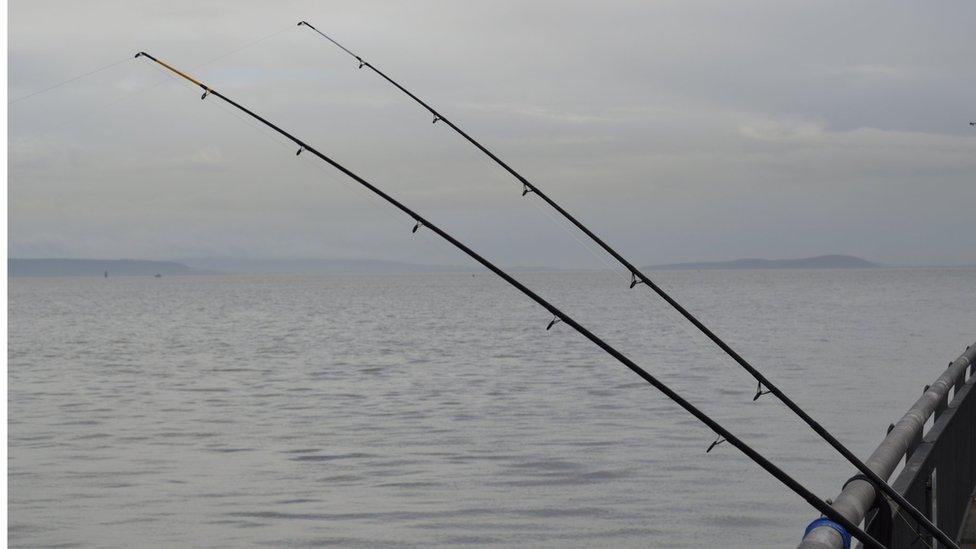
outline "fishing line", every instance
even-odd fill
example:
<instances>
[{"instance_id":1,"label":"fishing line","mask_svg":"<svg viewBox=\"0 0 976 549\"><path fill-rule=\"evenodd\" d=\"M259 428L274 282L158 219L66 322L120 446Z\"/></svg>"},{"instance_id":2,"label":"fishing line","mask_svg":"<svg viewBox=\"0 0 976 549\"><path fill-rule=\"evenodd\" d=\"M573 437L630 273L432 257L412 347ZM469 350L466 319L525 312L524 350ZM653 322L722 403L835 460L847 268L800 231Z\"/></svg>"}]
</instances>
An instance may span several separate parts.
<instances>
[{"instance_id":1,"label":"fishing line","mask_svg":"<svg viewBox=\"0 0 976 549\"><path fill-rule=\"evenodd\" d=\"M377 207L369 211L382 212L397 227L402 229L406 226L402 216L397 216L380 202L378 198L357 186L350 186L341 182L335 175L333 171L328 169L320 163L306 157L301 163L305 170L323 174L337 188L348 195ZM222 112L255 131L276 145L287 151L295 151L292 143L279 137L279 134L266 130L264 126L253 123L224 104L211 102ZM428 233L422 233L421 236L425 244L429 246L441 258L447 257L443 242L434 240ZM167 72L167 80L172 78ZM156 69L162 71L159 67L152 66ZM180 79L181 83L186 81Z\"/></svg>"},{"instance_id":2,"label":"fishing line","mask_svg":"<svg viewBox=\"0 0 976 549\"><path fill-rule=\"evenodd\" d=\"M595 259L598 265L589 270L595 273L615 277L619 275L623 277L628 277L630 273L618 263L611 262L605 253L590 243L580 238L578 231L574 231L564 218L556 216L551 210L540 205L537 201L531 200L527 202L538 212L549 219L553 225L557 227L586 251ZM499 184L509 187L511 183L510 178L505 178L497 171L497 165L493 164L487 157L481 154L475 154L471 157L483 164L492 178L496 179ZM685 322L675 322L674 325L683 335L692 336L696 335ZM657 306L653 295L641 291L640 295L645 297L652 306ZM670 310L665 310L666 314L670 314Z\"/></svg>"},{"instance_id":3,"label":"fishing line","mask_svg":"<svg viewBox=\"0 0 976 549\"><path fill-rule=\"evenodd\" d=\"M752 376L758 383L753 402L765 394L773 394L825 441L872 481L881 491L892 498L944 544L954 549L959 549L954 541L886 482L820 424L717 335L642 272L580 221L486 147L438 111L367 61L349 50L332 38L305 21L300 21L297 26L306 26L356 59L359 69L367 68L412 99L432 116L434 125L441 122L478 149L517 180L523 187L522 197L537 196L560 214L569 222L623 266L631 277L630 287L634 289L638 285L643 285L652 290Z\"/></svg>"},{"instance_id":4,"label":"fishing line","mask_svg":"<svg viewBox=\"0 0 976 549\"><path fill-rule=\"evenodd\" d=\"M241 123L249 127L272 142L286 150L292 148L289 142L280 138L275 134L252 122L228 107L219 103L215 103L219 110L234 118Z\"/></svg>"},{"instance_id":5,"label":"fishing line","mask_svg":"<svg viewBox=\"0 0 976 549\"><path fill-rule=\"evenodd\" d=\"M221 111L231 117L255 131L283 149L290 151L295 151L293 143L268 130L264 126L255 123L236 112L232 108L219 103L212 103ZM300 158L301 164L306 170L323 173L331 183L344 191L360 198L377 206L381 205L374 196L357 187L352 187L341 183L334 173L318 163L310 161L305 158ZM376 208L385 214L391 219L395 220L397 226L404 226L403 217L397 217L387 208ZM152 65L156 70L164 70L157 67Z\"/></svg>"},{"instance_id":6,"label":"fishing line","mask_svg":"<svg viewBox=\"0 0 976 549\"><path fill-rule=\"evenodd\" d=\"M557 321L566 324L653 386L712 430L718 437L713 445L724 441L736 447L754 462L838 525L869 546L884 549L884 546L763 456L709 416L606 342L503 270L401 202L295 136L216 90L143 51L135 57L145 57L179 75L204 90L204 97L213 96L231 105L290 140L297 146L327 163L379 197L415 221L414 233L420 228L436 233L440 237L518 290L554 316L549 328Z\"/></svg>"},{"instance_id":7,"label":"fishing line","mask_svg":"<svg viewBox=\"0 0 976 549\"><path fill-rule=\"evenodd\" d=\"M538 212L547 218L555 226L566 235L573 240L597 262L590 271L595 273L607 275L613 277L619 276L625 280L629 279L631 273L621 263L611 261L607 253L591 242L583 239L575 228L565 218L554 213L551 209L545 207L535 200L528 200L528 204ZM487 173L500 185L505 187L522 189L522 184L516 181L517 186L512 186L512 179L498 170L499 166L487 156L476 150L468 158L474 159L485 167ZM690 342L696 340L698 333L693 331L692 327L681 321L673 323L678 332L689 338ZM659 304L655 295L644 292L638 292L647 304L655 309ZM677 320L671 316L674 311L669 308L662 310L669 320Z\"/></svg>"},{"instance_id":8,"label":"fishing line","mask_svg":"<svg viewBox=\"0 0 976 549\"><path fill-rule=\"evenodd\" d=\"M302 165L307 170L322 174L337 188L348 195L375 206L375 211L381 212L392 222L395 227L402 228L407 227L402 216L397 216L388 208L377 197L358 186L350 186L340 181L333 171L307 155L300 159ZM284 149L290 151L295 151L293 143L279 138L279 134L268 131L264 126L253 123L227 106L220 103L213 103L223 112L256 131ZM427 246L433 249L438 257L444 258L448 257L443 242L435 240L427 232L419 234ZM162 70L154 65L152 66L158 70Z\"/></svg>"},{"instance_id":9,"label":"fishing line","mask_svg":"<svg viewBox=\"0 0 976 549\"><path fill-rule=\"evenodd\" d=\"M16 103L38 95L58 88L62 86L75 81L95 74L133 60L130 56L103 66L78 75L49 86L12 100L8 101L8 105Z\"/></svg>"},{"instance_id":10,"label":"fishing line","mask_svg":"<svg viewBox=\"0 0 976 549\"><path fill-rule=\"evenodd\" d=\"M591 271L599 274L603 274L615 277L619 275L625 279L629 277L630 272L618 262L612 262L606 253L590 242L582 239L578 231L574 229L564 217L558 216L549 208L544 207L537 201L531 200L527 201L535 210L549 219L551 223L572 239L594 259L599 264ZM498 166L483 154L474 154L473 158L484 165L492 178L496 179L498 183L507 187L511 185L511 179L503 176L498 170ZM696 339L698 334L686 322L674 322L673 324L680 333L688 337L692 342ZM645 292L640 292L641 299L656 309L658 304L656 295ZM671 320L675 310L668 308L662 311Z\"/></svg>"},{"instance_id":11,"label":"fishing line","mask_svg":"<svg viewBox=\"0 0 976 549\"><path fill-rule=\"evenodd\" d=\"M277 31L254 40L218 56L210 59L202 64L190 67L194 69L202 67L241 51L268 40L281 34L293 28L293 26L289 25Z\"/></svg>"},{"instance_id":12,"label":"fishing line","mask_svg":"<svg viewBox=\"0 0 976 549\"><path fill-rule=\"evenodd\" d=\"M391 220L392 224L405 234L413 227L415 222L406 220L392 211L375 195L369 192L360 186L351 186L340 181L335 172L319 162L315 162L314 156L307 156L304 160L304 165L326 176L335 186L351 196L357 197L361 200L369 203ZM448 254L448 250L442 240L434 239L430 232L419 230L412 236L419 237L428 248L434 251L436 256L447 265L452 265L455 260L455 254Z\"/></svg>"},{"instance_id":13,"label":"fishing line","mask_svg":"<svg viewBox=\"0 0 976 549\"><path fill-rule=\"evenodd\" d=\"M631 273L620 262L612 262L605 251L597 247L590 241L584 240L566 218L558 215L535 200L528 200L528 204L538 212L549 219L551 223L573 240L595 260L597 264L590 271L599 274L603 274L613 277L619 276L625 280L630 278ZM484 166L489 176L501 186L512 187L512 179L499 171L499 166L487 156L476 150L466 157L472 159ZM672 325L690 341L696 341L698 334L693 327L672 316L677 312L670 308L666 308L662 312L669 321L679 320ZM659 306L656 295L645 292L638 292L642 300L655 309ZM517 188L522 188L522 184L516 181Z\"/></svg>"},{"instance_id":14,"label":"fishing line","mask_svg":"<svg viewBox=\"0 0 976 549\"><path fill-rule=\"evenodd\" d=\"M170 73L164 71L165 78L143 86L138 86L115 96L107 102L92 110L45 130L17 138L20 139L27 139L55 132L63 128L74 125L97 115L106 113L116 108L135 97L156 88L161 85L174 79ZM192 70L201 68L248 48L268 40L294 28L292 24L279 30L250 42L191 67ZM51 88L59 86L100 71L133 59L128 56L125 60L108 65L65 81ZM29 95L33 96L50 90L46 89ZM26 96L13 101L25 99L30 96Z\"/></svg>"},{"instance_id":15,"label":"fishing line","mask_svg":"<svg viewBox=\"0 0 976 549\"><path fill-rule=\"evenodd\" d=\"M133 60L132 57L126 56L125 58L108 64L78 75L12 100L8 101L8 105L19 102L38 95L58 88L67 84L98 73ZM247 43L239 47L192 68L198 68L224 58L274 37L286 31L295 28L290 24L277 31Z\"/></svg>"},{"instance_id":16,"label":"fishing line","mask_svg":"<svg viewBox=\"0 0 976 549\"><path fill-rule=\"evenodd\" d=\"M611 274L621 272L628 274L620 265L607 260L606 255L589 243L581 239L577 233L567 226L564 218L556 217L549 209L543 208L536 200L527 202L538 212L548 218L551 222L568 236L574 240L595 259L604 266L603 270L597 267L596 272ZM498 183L510 187L511 179L505 177L497 171L497 166L482 154L474 154L470 156L486 167L487 171Z\"/></svg>"}]
</instances>

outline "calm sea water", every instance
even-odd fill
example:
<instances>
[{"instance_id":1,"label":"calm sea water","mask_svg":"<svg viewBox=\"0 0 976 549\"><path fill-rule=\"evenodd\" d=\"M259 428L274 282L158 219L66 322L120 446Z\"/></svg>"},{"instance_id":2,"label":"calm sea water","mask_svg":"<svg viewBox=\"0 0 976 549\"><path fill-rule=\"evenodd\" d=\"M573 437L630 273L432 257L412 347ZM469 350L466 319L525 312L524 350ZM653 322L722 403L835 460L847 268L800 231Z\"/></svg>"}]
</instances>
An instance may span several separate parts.
<instances>
[{"instance_id":1,"label":"calm sea water","mask_svg":"<svg viewBox=\"0 0 976 549\"><path fill-rule=\"evenodd\" d=\"M13 279L9 280L9 544L16 547L303 546L792 547L815 512L727 444L705 454L713 436L691 417L562 324L546 332L549 315L486 273L407 276L244 277ZM976 337L976 270L884 270L842 271L716 271L659 273L660 282L863 457L930 381ZM826 499L852 474L851 468L769 395L752 403L755 382L643 288L628 290L626 277L602 273L520 274L523 279L715 417Z\"/></svg>"}]
</instances>

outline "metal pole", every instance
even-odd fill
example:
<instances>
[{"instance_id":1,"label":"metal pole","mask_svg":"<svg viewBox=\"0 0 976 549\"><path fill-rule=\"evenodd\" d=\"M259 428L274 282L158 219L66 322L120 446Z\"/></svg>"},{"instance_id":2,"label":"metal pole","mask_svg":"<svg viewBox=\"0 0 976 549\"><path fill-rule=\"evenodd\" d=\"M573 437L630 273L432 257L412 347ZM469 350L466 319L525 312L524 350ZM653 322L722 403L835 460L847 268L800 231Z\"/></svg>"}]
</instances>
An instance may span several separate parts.
<instances>
[{"instance_id":1,"label":"metal pole","mask_svg":"<svg viewBox=\"0 0 976 549\"><path fill-rule=\"evenodd\" d=\"M967 368L976 363L976 344L973 344L942 373L937 380L928 387L923 394L908 411L894 426L879 446L866 461L867 466L880 477L887 480L893 472L902 458L913 447L913 441L920 439L926 421L946 399L950 388L966 378ZM872 483L858 479L848 483L833 501L831 507L854 524L859 524L865 517L878 495ZM835 529L821 526L812 529L805 535L798 549L841 549L845 546L841 536Z\"/></svg>"}]
</instances>

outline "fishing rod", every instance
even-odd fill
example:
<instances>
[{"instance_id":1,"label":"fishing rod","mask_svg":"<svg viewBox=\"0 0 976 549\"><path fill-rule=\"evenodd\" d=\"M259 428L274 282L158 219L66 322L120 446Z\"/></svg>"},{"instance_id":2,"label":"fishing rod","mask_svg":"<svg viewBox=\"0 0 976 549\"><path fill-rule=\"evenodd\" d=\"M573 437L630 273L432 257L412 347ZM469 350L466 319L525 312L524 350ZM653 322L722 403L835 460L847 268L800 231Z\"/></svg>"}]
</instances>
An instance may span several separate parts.
<instances>
[{"instance_id":1,"label":"fishing rod","mask_svg":"<svg viewBox=\"0 0 976 549\"><path fill-rule=\"evenodd\" d=\"M488 260L419 214L388 194L300 139L254 112L191 76L145 52L138 52L135 57L145 57L201 88L203 92L201 100L211 95L220 99L283 136L298 147L296 154L307 151L330 165L384 200L414 220L412 232L416 233L420 228L428 229L488 269L552 314L553 318L547 329L559 321L568 325L668 397L711 429L718 437L708 449L727 441L831 520L833 527L855 537L870 547L885 549L882 544L850 521L778 467L706 414L620 352L556 307Z\"/></svg>"},{"instance_id":2,"label":"fishing rod","mask_svg":"<svg viewBox=\"0 0 976 549\"><path fill-rule=\"evenodd\" d=\"M300 21L297 26L306 26L357 60L360 69L366 67L408 96L430 113L434 123L443 122L496 163L522 184L522 196L534 193L621 264L631 275L630 288L643 284L650 288L751 375L758 382L753 402L766 394L774 395L824 440L860 471L874 487L896 502L943 543L954 549L959 549L954 541L870 468L851 451L729 345L647 276L591 230L508 164L438 111L373 65L306 21Z\"/></svg>"}]
</instances>

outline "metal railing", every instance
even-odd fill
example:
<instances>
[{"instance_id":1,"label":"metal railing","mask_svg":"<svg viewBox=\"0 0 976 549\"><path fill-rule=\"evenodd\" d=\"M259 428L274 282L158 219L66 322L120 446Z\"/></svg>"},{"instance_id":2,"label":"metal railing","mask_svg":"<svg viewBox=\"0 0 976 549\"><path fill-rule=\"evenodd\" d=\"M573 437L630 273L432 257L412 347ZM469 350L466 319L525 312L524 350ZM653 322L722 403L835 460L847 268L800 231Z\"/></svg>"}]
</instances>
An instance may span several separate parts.
<instances>
[{"instance_id":1,"label":"metal railing","mask_svg":"<svg viewBox=\"0 0 976 549\"><path fill-rule=\"evenodd\" d=\"M976 353L974 343L943 372L933 384L926 386L923 394L902 418L890 427L886 437L865 463L882 478L888 479L904 457L905 467L891 486L949 535L957 535L962 525L968 501L976 483ZM872 484L860 475L855 475L844 486L841 492L832 502L832 507L856 525L865 520L867 532L891 549L936 547L929 535L885 497L879 495ZM838 530L827 524L808 529L799 549L843 549L848 542ZM930 416L934 418L932 427L923 434L924 426Z\"/></svg>"}]
</instances>

